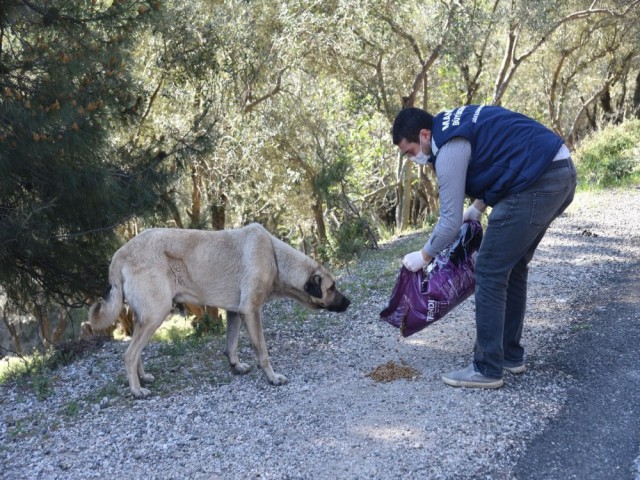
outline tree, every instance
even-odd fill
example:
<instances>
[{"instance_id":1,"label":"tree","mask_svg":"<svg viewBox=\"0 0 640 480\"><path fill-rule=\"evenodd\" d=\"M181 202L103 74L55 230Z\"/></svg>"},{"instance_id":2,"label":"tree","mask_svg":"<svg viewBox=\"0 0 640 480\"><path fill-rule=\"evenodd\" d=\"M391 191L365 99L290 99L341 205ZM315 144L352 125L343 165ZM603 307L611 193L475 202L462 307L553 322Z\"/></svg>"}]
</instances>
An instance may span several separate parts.
<instances>
[{"instance_id":1,"label":"tree","mask_svg":"<svg viewBox=\"0 0 640 480\"><path fill-rule=\"evenodd\" d=\"M167 155L158 142L147 144L143 150L116 140L113 134L131 123L143 98L131 75L130 49L156 13L158 3L151 1L122 0L117 2L96 2L92 4L58 1L4 1L0 18L0 284L8 299L7 307L26 311L53 302L66 306L77 306L106 291L109 260L119 242L114 230L127 219L146 215L156 208L158 194L171 178L165 168Z\"/></svg>"},{"instance_id":2,"label":"tree","mask_svg":"<svg viewBox=\"0 0 640 480\"><path fill-rule=\"evenodd\" d=\"M159 19L138 50L138 69L149 83L145 119L138 142L163 136L175 146L176 157L186 173L176 185L171 185L162 196L174 226L196 228L210 227L218 229L244 222L234 217L234 209L243 210L245 206L236 204L233 199L242 198L242 186L250 182L256 159L251 156L260 146L261 132L252 132L247 125L254 125L252 115L281 92L290 65L283 53L287 42L283 39L277 4L266 2L257 5L238 0L214 5L207 1L183 2L166 2L167 11Z\"/></svg>"},{"instance_id":3,"label":"tree","mask_svg":"<svg viewBox=\"0 0 640 480\"><path fill-rule=\"evenodd\" d=\"M588 8L566 12L558 11L558 2L539 2L535 4L528 2L512 2L510 8L503 12L508 20L508 24L502 64L496 78L493 99L494 104L501 104L503 97L515 74L522 64L547 43L555 32L565 25L584 19L603 16L618 19L623 19L627 16L637 11L640 6L640 0L635 0L610 7L600 8L596 7L597 1L591 2ZM523 45L522 36L529 37L529 42ZM518 55L518 47L522 47L522 52ZM564 6L565 11L571 7ZM615 9L619 6L620 10Z\"/></svg>"},{"instance_id":4,"label":"tree","mask_svg":"<svg viewBox=\"0 0 640 480\"><path fill-rule=\"evenodd\" d=\"M465 103L498 103L541 120L573 143L606 123L640 115L639 30L636 21L640 0L571 0L565 3L488 0L423 2L378 0L286 0L275 2L220 1L95 0L84 2L15 0L4 2L0 11L0 283L12 305L39 317L42 325L57 317L50 303L76 306L106 290L108 260L122 242L149 225L217 229L259 221L280 237L301 246L307 253L337 251L338 237L351 235L368 222L382 230L416 225L438 210L438 194L433 173L399 157L388 132L398 109L412 104L436 112Z\"/></svg>"},{"instance_id":5,"label":"tree","mask_svg":"<svg viewBox=\"0 0 640 480\"><path fill-rule=\"evenodd\" d=\"M602 109L614 110L607 102L607 95L615 85L624 85L637 60L635 34L629 36L640 1L571 2L560 5L556 2L478 1L462 3L456 2L440 2L421 5L408 2L340 2L332 15L334 30L324 24L327 49L322 56L330 63L330 72L344 76L377 99L380 110L386 113L390 122L399 105L392 107L400 96L402 106L419 105L434 111L463 103L501 103L530 115L553 127L570 142L575 140L574 132L584 133L588 109L599 101ZM581 63L592 68L570 74L565 71L564 80L558 79L545 90L541 81L557 63L547 63L556 51L558 40L567 30L582 31L584 42L576 56ZM420 199L436 199L435 188L422 197L419 185L433 186L433 182L413 182L410 167L398 161L395 181L388 182L396 188L396 227L413 223L418 216L408 216L414 209L410 206ZM565 81L564 94L550 100L556 110L547 115L540 102L543 91L558 95L561 82ZM576 44L571 39L560 52L570 54ZM596 52L605 52L604 65L597 61ZM622 88L617 105L623 105L622 95L626 88ZM610 41L600 42L601 34L610 37ZM612 56L615 51L624 53L619 59ZM580 98L580 93L591 92L586 98ZM495 54L502 49L502 58ZM588 30L599 34L589 36ZM562 103L554 102L561 97Z\"/></svg>"}]
</instances>

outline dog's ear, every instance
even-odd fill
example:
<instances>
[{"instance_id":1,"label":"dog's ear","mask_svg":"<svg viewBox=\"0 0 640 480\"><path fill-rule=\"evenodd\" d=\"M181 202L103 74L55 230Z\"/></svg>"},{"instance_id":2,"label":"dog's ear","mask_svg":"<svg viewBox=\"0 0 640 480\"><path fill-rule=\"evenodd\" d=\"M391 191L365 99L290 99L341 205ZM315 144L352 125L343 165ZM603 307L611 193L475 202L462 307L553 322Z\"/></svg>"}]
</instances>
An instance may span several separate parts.
<instances>
[{"instance_id":1,"label":"dog's ear","mask_svg":"<svg viewBox=\"0 0 640 480\"><path fill-rule=\"evenodd\" d=\"M320 275L315 274L311 276L305 285L304 290L310 295L318 298L322 298L321 280L322 280Z\"/></svg>"}]
</instances>

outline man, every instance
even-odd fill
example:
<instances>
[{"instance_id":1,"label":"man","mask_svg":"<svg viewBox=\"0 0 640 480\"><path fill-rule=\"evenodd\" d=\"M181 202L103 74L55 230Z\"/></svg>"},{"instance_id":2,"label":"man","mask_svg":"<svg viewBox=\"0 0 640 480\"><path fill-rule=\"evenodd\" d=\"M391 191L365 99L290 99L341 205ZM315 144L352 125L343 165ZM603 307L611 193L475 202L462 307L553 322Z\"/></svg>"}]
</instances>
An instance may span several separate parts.
<instances>
[{"instance_id":1,"label":"man","mask_svg":"<svg viewBox=\"0 0 640 480\"><path fill-rule=\"evenodd\" d=\"M503 385L503 371L515 374L525 372L524 350L520 343L526 303L528 264L551 222L564 211L573 199L576 185L576 171L570 157L570 153L560 137L533 119L497 106L467 105L434 116L418 108L405 108L398 113L392 128L393 143L417 164L429 164L435 169L440 191L440 217L426 244L421 250L407 254L402 263L413 272L425 266L454 239L464 220L480 220L487 206L492 207L475 266L476 284L476 339L473 362L468 367L443 375L443 381L448 385L460 387L497 388ZM465 194L473 198L473 202L463 213Z\"/></svg>"}]
</instances>

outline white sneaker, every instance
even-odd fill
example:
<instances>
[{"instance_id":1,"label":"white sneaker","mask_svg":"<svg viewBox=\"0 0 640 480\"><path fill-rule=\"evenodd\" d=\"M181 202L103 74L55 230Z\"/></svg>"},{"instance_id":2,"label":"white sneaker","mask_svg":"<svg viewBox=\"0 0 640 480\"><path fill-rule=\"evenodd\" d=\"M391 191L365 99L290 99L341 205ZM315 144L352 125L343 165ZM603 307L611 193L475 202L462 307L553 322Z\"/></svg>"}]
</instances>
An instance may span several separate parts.
<instances>
[{"instance_id":1,"label":"white sneaker","mask_svg":"<svg viewBox=\"0 0 640 480\"><path fill-rule=\"evenodd\" d=\"M512 374L520 374L524 372L525 372L526 368L524 364L523 362L523 364L515 366L511 366L503 365L503 370Z\"/></svg>"},{"instance_id":2,"label":"white sneaker","mask_svg":"<svg viewBox=\"0 0 640 480\"><path fill-rule=\"evenodd\" d=\"M503 386L504 382L502 378L493 378L487 377L476 371L475 371L473 363L464 369L454 371L442 376L442 379L445 384L456 387L479 388L499 388Z\"/></svg>"}]
</instances>

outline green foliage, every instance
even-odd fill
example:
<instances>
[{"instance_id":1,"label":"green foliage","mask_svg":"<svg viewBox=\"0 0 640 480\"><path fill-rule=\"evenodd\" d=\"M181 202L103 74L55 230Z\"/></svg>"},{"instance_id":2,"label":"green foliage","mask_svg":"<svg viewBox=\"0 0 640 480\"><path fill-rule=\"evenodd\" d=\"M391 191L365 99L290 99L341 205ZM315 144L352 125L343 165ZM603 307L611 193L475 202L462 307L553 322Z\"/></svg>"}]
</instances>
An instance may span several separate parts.
<instances>
[{"instance_id":1,"label":"green foliage","mask_svg":"<svg viewBox=\"0 0 640 480\"><path fill-rule=\"evenodd\" d=\"M0 384L19 381L23 381L31 387L34 391L39 400L43 400L54 391L54 387L49 362L51 358L51 354L43 354L37 353L31 356L24 357L6 364L0 371Z\"/></svg>"},{"instance_id":2,"label":"green foliage","mask_svg":"<svg viewBox=\"0 0 640 480\"><path fill-rule=\"evenodd\" d=\"M157 341L165 343L179 342L191 335L193 330L191 325L187 322L187 318L181 315L173 315L168 317L154 334L152 338L153 341Z\"/></svg>"},{"instance_id":3,"label":"green foliage","mask_svg":"<svg viewBox=\"0 0 640 480\"><path fill-rule=\"evenodd\" d=\"M43 353L37 352L32 355L21 357L13 357L0 362L0 384L11 382L23 382L32 388L39 400L45 399L55 391L53 372L61 366L70 364L87 353L93 351L101 345L104 340L100 338L95 338L91 340L74 340L65 342L58 346L49 348Z\"/></svg>"},{"instance_id":4,"label":"green foliage","mask_svg":"<svg viewBox=\"0 0 640 480\"><path fill-rule=\"evenodd\" d=\"M110 398L121 397L120 386L128 386L128 381L125 374L118 374L112 383L108 384L97 389L89 393L87 397L87 401L93 404L97 404L105 397Z\"/></svg>"},{"instance_id":5,"label":"green foliage","mask_svg":"<svg viewBox=\"0 0 640 480\"><path fill-rule=\"evenodd\" d=\"M161 166L166 155L150 145L143 151L121 145L111 136L117 127L129 121L138 92L131 77L129 50L156 10L156 2L126 0L110 3L108 7L103 3L68 2L60 0L23 3L3 10L0 19L3 69L0 113L0 281L11 307L25 311L50 299L62 305L82 305L87 296L102 294L108 283L106 277L109 258L119 243L113 229L128 218L148 213L156 207L158 190L170 178Z\"/></svg>"},{"instance_id":6,"label":"green foliage","mask_svg":"<svg viewBox=\"0 0 640 480\"><path fill-rule=\"evenodd\" d=\"M306 0L267 2L190 0L104 0L73 2L61 0L5 1L0 11L0 291L9 298L5 313L53 304L81 306L87 298L105 293L110 256L127 237L148 226L203 228L235 227L256 220L282 238L304 242L312 252L321 242L321 256L347 262L369 244L360 219L365 217L376 234L392 235L403 176L388 130L395 114L408 99L435 112L464 102L491 103L498 93L504 106L531 115L570 139L597 127L601 120L637 115L637 56L640 34L636 19L640 5L615 2L590 10L591 2L450 2L422 2L375 0L329 3ZM581 166L588 184L614 184L634 176L634 154L614 141L610 146L628 153L597 153Z\"/></svg>"},{"instance_id":7,"label":"green foliage","mask_svg":"<svg viewBox=\"0 0 640 480\"><path fill-rule=\"evenodd\" d=\"M78 402L74 401L70 401L64 408L64 415L70 418L74 418L78 416L80 411L80 408Z\"/></svg>"},{"instance_id":8,"label":"green foliage","mask_svg":"<svg viewBox=\"0 0 640 480\"><path fill-rule=\"evenodd\" d=\"M38 400L44 400L50 395L54 393L54 389L53 380L50 371L46 368L42 367L32 372L31 377L32 381L32 385L36 393Z\"/></svg>"},{"instance_id":9,"label":"green foliage","mask_svg":"<svg viewBox=\"0 0 640 480\"><path fill-rule=\"evenodd\" d=\"M355 259L366 249L374 248L375 244L375 240L372 236L371 228L369 223L366 219L359 217L349 217L335 229L331 231L331 235L328 252L329 257L335 264L347 264Z\"/></svg>"},{"instance_id":10,"label":"green foliage","mask_svg":"<svg viewBox=\"0 0 640 480\"><path fill-rule=\"evenodd\" d=\"M205 312L203 318L193 322L192 321L193 331L192 335L196 338L200 338L208 336L216 336L223 335L226 331L226 325L221 316L219 315L214 318L209 312Z\"/></svg>"},{"instance_id":11,"label":"green foliage","mask_svg":"<svg viewBox=\"0 0 640 480\"><path fill-rule=\"evenodd\" d=\"M154 335L153 340L162 343L161 351L165 354L176 356L185 354L188 350L200 345L212 337L222 336L226 330L226 326L221 317L214 318L207 312L202 319L198 321L187 322L187 317L176 315L167 319Z\"/></svg>"},{"instance_id":12,"label":"green foliage","mask_svg":"<svg viewBox=\"0 0 640 480\"><path fill-rule=\"evenodd\" d=\"M176 356L181 356L185 354L192 345L191 331L185 335L184 330L175 327L171 327L164 332L161 336L153 338L162 339L162 346L159 352L163 355Z\"/></svg>"},{"instance_id":13,"label":"green foliage","mask_svg":"<svg viewBox=\"0 0 640 480\"><path fill-rule=\"evenodd\" d=\"M331 196L331 191L337 187L349 172L351 168L351 163L349 158L339 152L333 160L333 161L321 165L319 170L313 178L313 188L316 193L326 198ZM322 152L318 153L322 156Z\"/></svg>"},{"instance_id":14,"label":"green foliage","mask_svg":"<svg viewBox=\"0 0 640 480\"><path fill-rule=\"evenodd\" d=\"M615 126L611 126L593 134L582 142L576 153L577 166L581 187L597 187L601 188L625 185L636 183L640 180L640 120L634 120Z\"/></svg>"}]
</instances>

